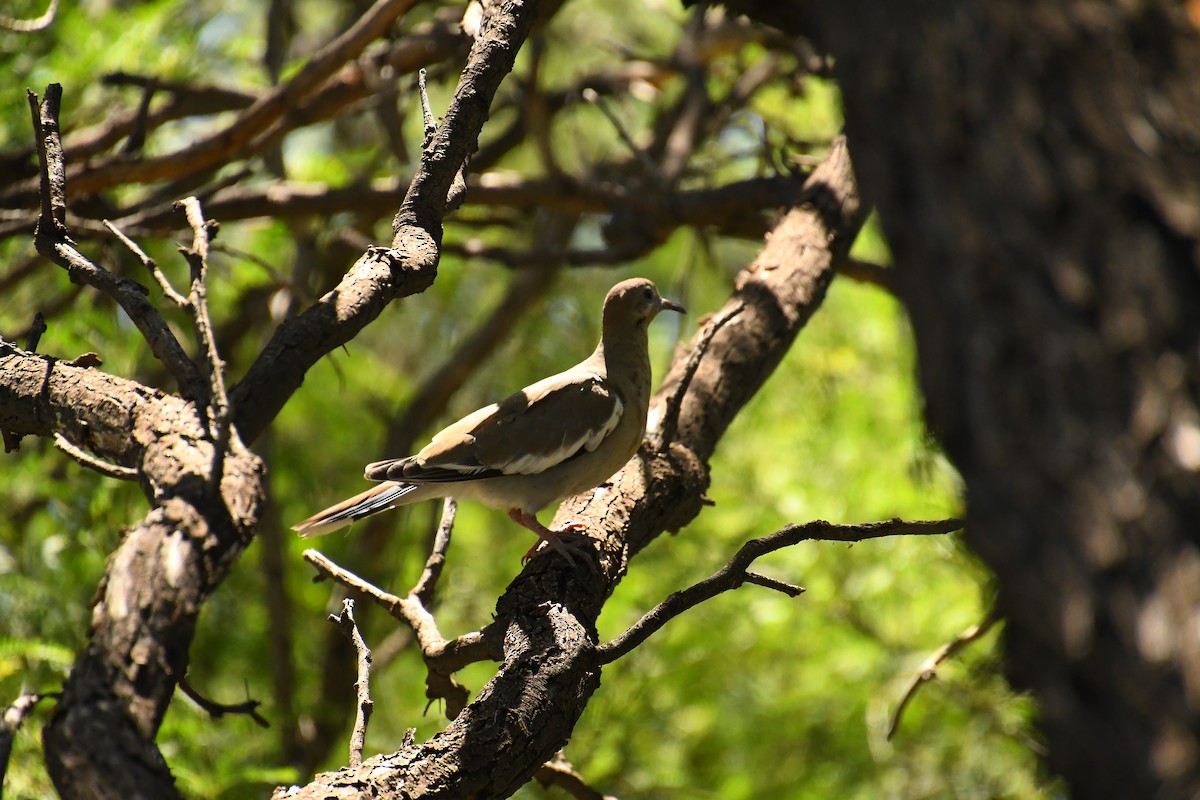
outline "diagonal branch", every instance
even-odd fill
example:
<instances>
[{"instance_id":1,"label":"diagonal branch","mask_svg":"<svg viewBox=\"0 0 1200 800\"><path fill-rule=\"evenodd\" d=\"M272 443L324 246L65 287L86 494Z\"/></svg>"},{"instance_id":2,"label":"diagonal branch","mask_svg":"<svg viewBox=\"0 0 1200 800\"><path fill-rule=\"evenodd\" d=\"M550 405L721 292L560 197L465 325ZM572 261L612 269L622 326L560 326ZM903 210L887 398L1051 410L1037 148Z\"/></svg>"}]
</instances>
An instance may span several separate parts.
<instances>
[{"instance_id":1,"label":"diagonal branch","mask_svg":"<svg viewBox=\"0 0 1200 800\"><path fill-rule=\"evenodd\" d=\"M866 214L858 199L845 143L839 138L808 182L800 204L783 217L757 259L739 275L735 295L727 305L744 304L746 309L716 334L681 406L678 438L664 454L646 448L604 486L562 504L555 521L582 520L601 555L596 573L572 569L562 559L533 559L498 600L490 638L503 638L503 660L494 679L434 738L370 760L369 765L318 775L310 785L277 791L276 796L293 798L412 796L411 787L425 786L430 796L497 798L510 796L563 746L599 683L601 665L596 655L595 622L632 557L665 529L679 529L699 512L708 478L705 460L737 413L764 382L822 299L836 262L845 255ZM678 378L670 378L653 403L663 405Z\"/></svg>"},{"instance_id":2,"label":"diagonal branch","mask_svg":"<svg viewBox=\"0 0 1200 800\"><path fill-rule=\"evenodd\" d=\"M970 626L953 639L940 647L927 657L908 682L907 686L893 712L885 738L890 741L898 731L904 712L921 687L926 683L936 678L938 667L974 642L986 635L1003 617L994 605L981 621Z\"/></svg>"}]
</instances>

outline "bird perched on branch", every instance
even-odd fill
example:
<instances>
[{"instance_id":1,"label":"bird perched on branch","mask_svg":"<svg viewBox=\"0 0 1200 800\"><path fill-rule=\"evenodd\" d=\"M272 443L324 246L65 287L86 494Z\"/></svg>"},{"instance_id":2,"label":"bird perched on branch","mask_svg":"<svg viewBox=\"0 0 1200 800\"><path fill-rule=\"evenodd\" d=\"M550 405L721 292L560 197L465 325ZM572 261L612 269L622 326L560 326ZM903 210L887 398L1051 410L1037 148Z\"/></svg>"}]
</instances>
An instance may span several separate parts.
<instances>
[{"instance_id":1,"label":"bird perched on branch","mask_svg":"<svg viewBox=\"0 0 1200 800\"><path fill-rule=\"evenodd\" d=\"M534 515L546 505L602 484L634 455L645 433L651 382L647 327L662 310L685 312L680 305L662 298L654 284L647 279L630 279L614 285L605 298L601 340L591 356L570 369L532 384L504 400L480 409L442 430L417 455L367 464L365 478L382 482L293 526L302 537L320 536L377 513L430 498L452 496L507 510L511 519L534 532L552 548L567 554L558 537L583 527L574 522L555 530L544 527Z\"/></svg>"}]
</instances>

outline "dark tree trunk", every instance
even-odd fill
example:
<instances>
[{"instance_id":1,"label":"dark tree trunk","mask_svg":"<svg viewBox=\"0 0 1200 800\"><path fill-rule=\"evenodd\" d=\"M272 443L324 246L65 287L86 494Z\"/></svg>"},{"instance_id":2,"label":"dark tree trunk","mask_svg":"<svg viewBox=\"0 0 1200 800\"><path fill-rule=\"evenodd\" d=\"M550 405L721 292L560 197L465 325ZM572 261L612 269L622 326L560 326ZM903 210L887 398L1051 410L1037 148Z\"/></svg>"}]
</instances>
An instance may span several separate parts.
<instances>
[{"instance_id":1,"label":"dark tree trunk","mask_svg":"<svg viewBox=\"0 0 1200 800\"><path fill-rule=\"evenodd\" d=\"M1006 658L1012 680L1036 692L1053 769L1066 777L1076 797L1194 797L1200 794L1200 119L1200 40L1184 6L1176 3L958 2L798 4L783 17L773 3L732 3L752 15L813 37L836 58L836 75L844 93L847 133L865 198L876 203L895 254L899 287L912 314L929 421L966 479L970 544L996 573L1001 610L1007 615Z\"/></svg>"}]
</instances>

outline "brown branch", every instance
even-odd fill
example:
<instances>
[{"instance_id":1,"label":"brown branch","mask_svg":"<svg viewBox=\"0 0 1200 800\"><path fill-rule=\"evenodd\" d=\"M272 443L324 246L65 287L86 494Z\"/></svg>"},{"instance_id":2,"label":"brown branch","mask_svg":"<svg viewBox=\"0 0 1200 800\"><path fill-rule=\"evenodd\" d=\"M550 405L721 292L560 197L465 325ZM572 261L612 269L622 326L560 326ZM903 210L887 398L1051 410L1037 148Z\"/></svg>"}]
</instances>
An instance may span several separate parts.
<instances>
[{"instance_id":1,"label":"brown branch","mask_svg":"<svg viewBox=\"0 0 1200 800\"><path fill-rule=\"evenodd\" d=\"M165 296L180 308L186 309L190 307L190 301L175 290L158 266L157 262L145 253L139 245L128 237L106 218L102 223L116 238L138 258L155 279L163 291Z\"/></svg>"},{"instance_id":2,"label":"brown branch","mask_svg":"<svg viewBox=\"0 0 1200 800\"><path fill-rule=\"evenodd\" d=\"M616 638L595 648L599 663L608 664L629 653L674 618L693 607L724 592L737 588L747 581L764 585L760 575L749 580L748 568L760 556L807 541L859 542L881 537L903 535L942 535L961 529L963 522L957 519L915 522L895 519L889 521L854 525L836 525L820 520L800 525L790 525L767 536L751 540L742 546L727 564L711 576L684 590L674 593ZM768 588L780 588L773 584Z\"/></svg>"},{"instance_id":3,"label":"brown branch","mask_svg":"<svg viewBox=\"0 0 1200 800\"><path fill-rule=\"evenodd\" d=\"M59 84L50 84L40 105L34 92L27 93L33 117L43 191L41 211L34 240L38 252L66 270L72 282L86 284L101 291L117 302L139 329L155 355L174 377L185 396L196 397L202 389L203 382L195 365L188 357L160 314L146 299L147 290L139 284L115 275L92 262L77 250L66 229L65 170L58 121L62 90Z\"/></svg>"},{"instance_id":4,"label":"brown branch","mask_svg":"<svg viewBox=\"0 0 1200 800\"><path fill-rule=\"evenodd\" d=\"M55 446L83 466L93 470L105 476L122 480L137 481L139 472L135 469L111 463L91 455L75 445L61 433L55 431L53 438Z\"/></svg>"},{"instance_id":5,"label":"brown branch","mask_svg":"<svg viewBox=\"0 0 1200 800\"><path fill-rule=\"evenodd\" d=\"M205 220L198 199L189 197L180 202L193 233L193 245L189 248L180 247L191 268L192 279L188 302L193 318L198 342L203 356L209 384L208 400L211 404L212 421L216 431L213 466L210 472L211 480L220 482L222 462L230 434L230 403L224 383L225 364L218 352L207 300L208 254L210 231L216 231L216 223Z\"/></svg>"},{"instance_id":6,"label":"brown branch","mask_svg":"<svg viewBox=\"0 0 1200 800\"><path fill-rule=\"evenodd\" d=\"M8 707L4 711L0 719L0 795L2 795L4 780L8 766L15 737L25 719L42 700L48 697L58 697L57 693L46 694L34 693L23 694Z\"/></svg>"},{"instance_id":7,"label":"brown branch","mask_svg":"<svg viewBox=\"0 0 1200 800\"><path fill-rule=\"evenodd\" d=\"M496 643L486 628L481 632L469 634L454 640L448 640L442 635L435 619L426 608L420 598L411 593L405 599L387 592L336 564L318 551L310 549L303 552L304 559L315 567L320 575L328 577L378 604L396 619L411 628L420 647L429 672L427 679L427 696L431 699L439 698L447 701L447 716L453 719L465 704L468 692L452 678L453 673L465 666L476 661L497 659Z\"/></svg>"},{"instance_id":8,"label":"brown branch","mask_svg":"<svg viewBox=\"0 0 1200 800\"><path fill-rule=\"evenodd\" d=\"M457 511L457 502L448 496L443 503L443 509L436 534L433 548L427 560L422 574L410 594L427 607L431 604L444 566Z\"/></svg>"},{"instance_id":9,"label":"brown branch","mask_svg":"<svg viewBox=\"0 0 1200 800\"><path fill-rule=\"evenodd\" d=\"M589 785L560 752L556 755L555 759L541 766L534 775L535 780L545 788L555 787L559 788L577 800L617 800L611 796L604 794Z\"/></svg>"},{"instance_id":10,"label":"brown branch","mask_svg":"<svg viewBox=\"0 0 1200 800\"><path fill-rule=\"evenodd\" d=\"M646 448L602 487L563 503L554 521L583 521L601 554L597 572L572 571L563 559L533 559L500 597L486 640L505 647L498 673L456 717L431 740L371 759L370 767L322 774L306 787L287 790L290 798L394 796L414 785L434 786L444 796L509 797L563 746L599 683L601 667L595 653L595 621L633 556L657 536L686 524L700 511L707 480L706 461L735 415L761 386L819 304L837 261L845 254L863 219L844 142L839 139L807 183L804 204L791 210L779 223L759 257L738 276L736 293L728 305L745 304L738 325L722 327L710 346L715 357L704 359L682 404L678 440L663 454ZM660 406L672 390L672 376L653 402ZM463 770L462 764L488 764L487 770Z\"/></svg>"},{"instance_id":11,"label":"brown branch","mask_svg":"<svg viewBox=\"0 0 1200 800\"><path fill-rule=\"evenodd\" d=\"M885 738L890 741L898 731L904 711L922 686L937 677L937 668L946 661L988 633L994 625L1003 618L994 605L981 621L967 628L954 638L940 647L928 656L909 681L892 715Z\"/></svg>"},{"instance_id":12,"label":"brown branch","mask_svg":"<svg viewBox=\"0 0 1200 800\"><path fill-rule=\"evenodd\" d=\"M857 282L877 286L895 295L895 285L894 270L890 267L854 258L848 258L839 266L838 273Z\"/></svg>"},{"instance_id":13,"label":"brown branch","mask_svg":"<svg viewBox=\"0 0 1200 800\"><path fill-rule=\"evenodd\" d=\"M352 643L356 652L357 668L355 686L357 697L356 717L349 745L349 765L354 766L360 765L362 760L366 731L373 708L373 703L369 691L371 654L354 618L354 600L346 597L343 601L342 613L330 615L329 620L337 625Z\"/></svg>"},{"instance_id":14,"label":"brown branch","mask_svg":"<svg viewBox=\"0 0 1200 800\"><path fill-rule=\"evenodd\" d=\"M218 702L207 698L191 685L186 675L179 680L179 688L186 696L194 702L214 720L220 720L225 714L243 715L248 716L261 728L269 728L270 724L257 710L261 704L258 700L248 699L242 703L227 704Z\"/></svg>"},{"instance_id":15,"label":"brown branch","mask_svg":"<svg viewBox=\"0 0 1200 800\"><path fill-rule=\"evenodd\" d=\"M745 306L738 304L726 308L718 314L707 319L698 333L679 377L662 408L661 416L657 418L655 425L648 426L650 440L654 448L660 451L669 446L676 436L680 407L693 378L713 338L723 327L744 310Z\"/></svg>"}]
</instances>

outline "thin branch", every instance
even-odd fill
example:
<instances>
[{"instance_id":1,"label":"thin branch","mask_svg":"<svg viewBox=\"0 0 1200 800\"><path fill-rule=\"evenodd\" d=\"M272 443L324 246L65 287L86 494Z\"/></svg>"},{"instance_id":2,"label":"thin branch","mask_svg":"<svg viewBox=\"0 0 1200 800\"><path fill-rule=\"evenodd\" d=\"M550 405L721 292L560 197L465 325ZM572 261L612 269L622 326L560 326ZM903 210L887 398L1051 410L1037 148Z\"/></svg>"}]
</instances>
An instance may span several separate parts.
<instances>
[{"instance_id":1,"label":"thin branch","mask_svg":"<svg viewBox=\"0 0 1200 800\"><path fill-rule=\"evenodd\" d=\"M671 595L616 638L597 647L596 654L600 664L610 663L629 653L677 616L704 601L749 582L747 569L756 559L766 554L807 541L858 542L881 537L901 535L942 535L961 529L963 522L958 519L931 521L908 521L893 519L889 521L851 525L837 525L821 520L799 525L790 525L767 536L747 541L725 566L709 577L690 587Z\"/></svg>"},{"instance_id":2,"label":"thin branch","mask_svg":"<svg viewBox=\"0 0 1200 800\"><path fill-rule=\"evenodd\" d=\"M427 90L427 71L422 67L418 72L418 85L424 135L422 143L422 150L428 149L437 130L437 125L431 108Z\"/></svg>"},{"instance_id":3,"label":"thin branch","mask_svg":"<svg viewBox=\"0 0 1200 800\"><path fill-rule=\"evenodd\" d=\"M688 388L713 338L719 330L745 309L744 305L740 303L731 307L727 311L709 319L704 330L696 338L678 383L666 401L658 425L652 433L652 444L659 453L675 439L681 405Z\"/></svg>"},{"instance_id":4,"label":"thin branch","mask_svg":"<svg viewBox=\"0 0 1200 800\"><path fill-rule=\"evenodd\" d=\"M189 196L180 202L194 235L192 247L180 248L191 266L192 279L189 300L196 330L197 339L204 357L209 380L212 415L216 430L214 456L210 479L216 485L221 480L223 461L230 435L230 405L224 382L225 363L219 356L207 300L208 253L210 232L216 229L216 223L205 220L198 199Z\"/></svg>"},{"instance_id":5,"label":"thin branch","mask_svg":"<svg viewBox=\"0 0 1200 800\"><path fill-rule=\"evenodd\" d=\"M448 717L453 718L464 708L468 691L452 679L452 674L468 664L486 660L499 660L499 644L495 637L488 634L488 630L466 634L454 640L447 641L441 633L435 619L418 598L412 595L403 598L385 591L336 564L314 548L304 551L303 558L316 568L321 576L329 577L344 586L374 601L395 618L411 628L421 649L429 673L427 679L427 697L446 699Z\"/></svg>"},{"instance_id":6,"label":"thin branch","mask_svg":"<svg viewBox=\"0 0 1200 800\"><path fill-rule=\"evenodd\" d=\"M163 290L165 296L180 308L186 309L190 307L190 301L176 291L164 274L160 270L156 261L145 253L139 245L127 236L110 221L106 219L101 222L106 228L140 260Z\"/></svg>"},{"instance_id":7,"label":"thin branch","mask_svg":"<svg viewBox=\"0 0 1200 800\"><path fill-rule=\"evenodd\" d=\"M50 0L47 10L37 18L25 20L13 18L6 15L0 15L0 27L18 33L32 33L47 29L54 21L58 8L59 0Z\"/></svg>"},{"instance_id":8,"label":"thin branch","mask_svg":"<svg viewBox=\"0 0 1200 800\"><path fill-rule=\"evenodd\" d=\"M857 282L873 285L895 294L894 270L890 267L856 258L848 257L838 264L838 273Z\"/></svg>"},{"instance_id":9,"label":"thin branch","mask_svg":"<svg viewBox=\"0 0 1200 800\"><path fill-rule=\"evenodd\" d=\"M34 313L33 321L29 332L26 341L25 349L32 353L36 351L41 337L48 329L43 315L40 310Z\"/></svg>"},{"instance_id":10,"label":"thin branch","mask_svg":"<svg viewBox=\"0 0 1200 800\"><path fill-rule=\"evenodd\" d=\"M560 751L554 759L541 766L534 775L539 784L548 788L554 786L558 787L577 800L617 800L613 797L602 793L589 785L586 781Z\"/></svg>"},{"instance_id":11,"label":"thin branch","mask_svg":"<svg viewBox=\"0 0 1200 800\"><path fill-rule=\"evenodd\" d=\"M349 745L349 766L357 766L361 764L367 726L373 709L373 704L369 691L371 654L354 618L354 600L346 597L343 601L343 609L341 615L330 615L329 620L337 624L354 646L357 658L357 675L355 683L357 698L357 706L355 722Z\"/></svg>"},{"instance_id":12,"label":"thin branch","mask_svg":"<svg viewBox=\"0 0 1200 800\"><path fill-rule=\"evenodd\" d=\"M594 106L603 114L619 137L642 166L647 176L656 179L658 183L663 184L658 167L643 148L638 147L616 114L610 109L606 99L599 94L593 87L584 88L581 94L584 101Z\"/></svg>"},{"instance_id":13,"label":"thin branch","mask_svg":"<svg viewBox=\"0 0 1200 800\"><path fill-rule=\"evenodd\" d=\"M260 728L269 728L270 724L257 710L261 703L256 700L249 699L240 703L226 704L211 700L203 696L190 683L186 675L179 682L179 687L187 697L193 701L213 719L218 720L227 714L245 715L250 717Z\"/></svg>"},{"instance_id":14,"label":"thin branch","mask_svg":"<svg viewBox=\"0 0 1200 800\"><path fill-rule=\"evenodd\" d=\"M138 470L109 462L88 453L75 445L60 432L55 432L53 441L55 446L83 466L93 470L107 477L123 480L134 481L138 480Z\"/></svg>"},{"instance_id":15,"label":"thin branch","mask_svg":"<svg viewBox=\"0 0 1200 800\"><path fill-rule=\"evenodd\" d=\"M422 574L417 583L410 592L410 596L415 598L428 607L432 600L444 566L457 511L457 504L454 498L448 497L444 500L442 513L432 550L427 560Z\"/></svg>"},{"instance_id":16,"label":"thin branch","mask_svg":"<svg viewBox=\"0 0 1200 800\"><path fill-rule=\"evenodd\" d=\"M58 693L41 694L37 693L28 693L22 695L7 708L0 717L0 796L3 792L3 784L12 749L15 736L28 715L41 700L51 697L58 697Z\"/></svg>"},{"instance_id":17,"label":"thin branch","mask_svg":"<svg viewBox=\"0 0 1200 800\"><path fill-rule=\"evenodd\" d=\"M792 584L754 572L745 572L745 582L774 590L793 598L797 597L806 591L803 587Z\"/></svg>"},{"instance_id":18,"label":"thin branch","mask_svg":"<svg viewBox=\"0 0 1200 800\"><path fill-rule=\"evenodd\" d=\"M58 121L62 90L60 84L49 84L40 107L35 93L28 92L36 138L42 189L41 212L35 234L35 244L39 253L65 269L73 282L86 284L105 293L118 303L142 333L154 354L175 378L185 396L195 397L203 382L195 365L189 358L160 314L146 299L147 289L136 282L117 276L95 264L78 251L70 238L65 224L66 210L65 166Z\"/></svg>"},{"instance_id":19,"label":"thin branch","mask_svg":"<svg viewBox=\"0 0 1200 800\"><path fill-rule=\"evenodd\" d=\"M892 715L886 737L890 741L898 730L904 712L910 702L924 684L936 678L938 667L974 642L986 635L1003 617L994 605L981 621L967 628L957 636L934 651L921 665L911 678Z\"/></svg>"}]
</instances>

